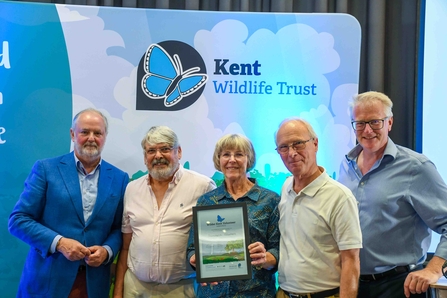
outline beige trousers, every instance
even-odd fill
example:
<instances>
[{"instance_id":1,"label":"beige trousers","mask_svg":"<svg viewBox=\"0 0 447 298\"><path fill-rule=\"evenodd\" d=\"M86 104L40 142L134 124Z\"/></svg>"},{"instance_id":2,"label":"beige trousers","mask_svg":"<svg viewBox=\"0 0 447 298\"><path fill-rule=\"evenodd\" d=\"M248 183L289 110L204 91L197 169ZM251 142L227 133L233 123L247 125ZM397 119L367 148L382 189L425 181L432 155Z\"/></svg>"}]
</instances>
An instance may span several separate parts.
<instances>
[{"instance_id":1,"label":"beige trousers","mask_svg":"<svg viewBox=\"0 0 447 298\"><path fill-rule=\"evenodd\" d=\"M123 297L126 298L195 298L194 287L194 279L181 280L177 283L167 284L153 283L140 281L131 271L132 270L127 270L124 279L124 288Z\"/></svg>"},{"instance_id":2,"label":"beige trousers","mask_svg":"<svg viewBox=\"0 0 447 298\"><path fill-rule=\"evenodd\" d=\"M280 288L276 294L276 298L289 298L289 296L285 294L285 292L281 289ZM328 296L325 298L338 298L339 296L339 294L335 294L337 295ZM308 297L310 297L310 294L308 294Z\"/></svg>"}]
</instances>

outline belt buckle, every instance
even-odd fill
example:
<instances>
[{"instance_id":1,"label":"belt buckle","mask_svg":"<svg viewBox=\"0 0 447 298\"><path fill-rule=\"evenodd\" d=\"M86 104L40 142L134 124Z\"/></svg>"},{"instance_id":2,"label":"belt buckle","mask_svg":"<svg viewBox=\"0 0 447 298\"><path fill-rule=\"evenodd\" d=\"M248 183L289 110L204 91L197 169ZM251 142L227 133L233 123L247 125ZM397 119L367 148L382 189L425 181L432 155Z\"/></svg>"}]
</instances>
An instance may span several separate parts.
<instances>
[{"instance_id":1,"label":"belt buckle","mask_svg":"<svg viewBox=\"0 0 447 298\"><path fill-rule=\"evenodd\" d=\"M289 293L289 298L307 298L307 295L293 294Z\"/></svg>"},{"instance_id":2,"label":"belt buckle","mask_svg":"<svg viewBox=\"0 0 447 298\"><path fill-rule=\"evenodd\" d=\"M359 278L360 281L365 282L370 282L378 280L377 274L371 274L369 275L364 275L364 278L362 278L362 274Z\"/></svg>"}]
</instances>

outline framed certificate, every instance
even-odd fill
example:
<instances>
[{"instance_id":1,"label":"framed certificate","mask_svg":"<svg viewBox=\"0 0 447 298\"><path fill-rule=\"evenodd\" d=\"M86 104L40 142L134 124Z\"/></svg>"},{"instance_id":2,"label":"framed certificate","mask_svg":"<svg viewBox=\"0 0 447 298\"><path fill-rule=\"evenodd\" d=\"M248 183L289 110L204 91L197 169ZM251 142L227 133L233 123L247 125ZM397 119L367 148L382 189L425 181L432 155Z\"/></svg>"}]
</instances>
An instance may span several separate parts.
<instances>
[{"instance_id":1,"label":"framed certificate","mask_svg":"<svg viewBox=\"0 0 447 298\"><path fill-rule=\"evenodd\" d=\"M205 206L199 206L193 207L194 235L197 281L200 282L209 282L240 279L252 279L252 268L247 246L249 245L249 237L247 207L245 203L233 203L228 204Z\"/></svg>"}]
</instances>

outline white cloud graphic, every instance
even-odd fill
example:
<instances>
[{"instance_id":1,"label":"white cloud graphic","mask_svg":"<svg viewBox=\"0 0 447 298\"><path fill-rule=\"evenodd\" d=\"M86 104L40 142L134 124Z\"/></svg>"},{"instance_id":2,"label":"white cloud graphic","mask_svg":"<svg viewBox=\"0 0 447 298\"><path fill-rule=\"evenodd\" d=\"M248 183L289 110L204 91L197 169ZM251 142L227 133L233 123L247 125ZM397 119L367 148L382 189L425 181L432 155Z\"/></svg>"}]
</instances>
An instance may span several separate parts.
<instances>
[{"instance_id":1,"label":"white cloud graphic","mask_svg":"<svg viewBox=\"0 0 447 298\"><path fill-rule=\"evenodd\" d=\"M326 32L318 32L310 26L305 24L293 24L282 27L276 32L266 29L260 29L255 31L250 35L246 24L236 20L224 20L215 25L211 30L199 30L194 38L195 47L204 59L208 71L209 79L204 94L209 104L209 118L213 119L215 127L225 127L233 122L239 123L249 137L253 140L260 155L275 153L274 148L273 134L282 120L286 118L300 115L304 111L315 109L322 105L330 109L331 101L331 88L326 74L335 71L340 65L340 56L334 48L334 37ZM263 82L272 87L271 94L258 94L254 95L227 93L217 93L213 84L217 84L232 81L241 84L247 81L259 83ZM229 73L231 65L251 64L253 73L255 61L259 64L258 71L261 75L255 76L249 76L225 75L221 66L224 58L228 60L224 67ZM302 90L315 86L315 95L294 95L295 90ZM230 111L222 117L222 111ZM221 59L220 63L215 61Z\"/></svg>"},{"instance_id":2,"label":"white cloud graphic","mask_svg":"<svg viewBox=\"0 0 447 298\"><path fill-rule=\"evenodd\" d=\"M80 14L76 22L62 22L62 29L63 29L69 57L73 93L88 99L97 107L106 109L115 117L120 115L123 109L113 98L114 87L120 79L130 73L134 66L128 61L120 57L108 54L109 49L115 47L125 47L124 39L117 32L110 30L105 30L104 20L97 16L99 10L99 6L94 8L78 6L64 6L58 5L57 8L61 19L68 14Z\"/></svg>"},{"instance_id":3,"label":"white cloud graphic","mask_svg":"<svg viewBox=\"0 0 447 298\"><path fill-rule=\"evenodd\" d=\"M73 22L85 20L89 19L88 17L81 15L78 11L70 10L67 6L63 5L56 4L56 8L58 12L59 18L61 22Z\"/></svg>"}]
</instances>

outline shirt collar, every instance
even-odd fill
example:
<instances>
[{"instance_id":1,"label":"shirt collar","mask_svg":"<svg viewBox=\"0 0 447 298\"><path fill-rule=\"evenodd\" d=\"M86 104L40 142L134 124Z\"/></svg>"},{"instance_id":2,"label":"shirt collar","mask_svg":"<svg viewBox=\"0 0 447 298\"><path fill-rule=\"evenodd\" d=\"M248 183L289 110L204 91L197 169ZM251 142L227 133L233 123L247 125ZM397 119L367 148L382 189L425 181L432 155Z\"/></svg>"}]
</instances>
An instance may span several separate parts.
<instances>
[{"instance_id":1,"label":"shirt collar","mask_svg":"<svg viewBox=\"0 0 447 298\"><path fill-rule=\"evenodd\" d=\"M301 190L301 192L310 197L314 197L316 194L320 189L326 182L329 177L326 172L325 168L321 166L319 166L319 168L321 172L321 174L309 184ZM291 176L292 181L289 185L287 189L289 193L293 191L293 176Z\"/></svg>"},{"instance_id":2,"label":"shirt collar","mask_svg":"<svg viewBox=\"0 0 447 298\"><path fill-rule=\"evenodd\" d=\"M82 163L77 157L76 154L73 154L75 160L75 164L77 169L80 173L84 175L88 175L89 173L86 172L85 168ZM96 166L95 169L89 174L94 174L97 169L100 168L101 162L102 162L102 158L100 156L100 160L99 162Z\"/></svg>"},{"instance_id":3,"label":"shirt collar","mask_svg":"<svg viewBox=\"0 0 447 298\"><path fill-rule=\"evenodd\" d=\"M184 169L182 165L181 166L180 162L178 168L173 177L172 182L176 184L178 184L180 181L184 173Z\"/></svg>"},{"instance_id":4,"label":"shirt collar","mask_svg":"<svg viewBox=\"0 0 447 298\"><path fill-rule=\"evenodd\" d=\"M393 159L395 159L397 152L397 147L393 141L388 137L387 144L385 148L384 153L381 159L382 161L385 156L389 156ZM349 152L345 156L348 162L351 163L352 161L356 161L360 153L363 149L360 144L358 144Z\"/></svg>"},{"instance_id":5,"label":"shirt collar","mask_svg":"<svg viewBox=\"0 0 447 298\"><path fill-rule=\"evenodd\" d=\"M256 184L256 179L252 178L248 178L250 181L254 183L253 187L242 197L240 198L248 198L253 201L256 202L258 201L261 193L261 191L260 187ZM225 186L225 182L223 180L221 187L218 188L216 193L217 200L219 201L225 198L232 198L232 197L228 191L227 191Z\"/></svg>"}]
</instances>

